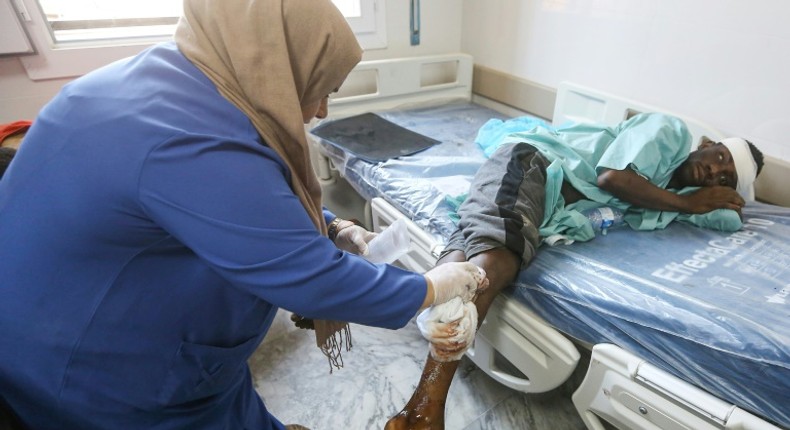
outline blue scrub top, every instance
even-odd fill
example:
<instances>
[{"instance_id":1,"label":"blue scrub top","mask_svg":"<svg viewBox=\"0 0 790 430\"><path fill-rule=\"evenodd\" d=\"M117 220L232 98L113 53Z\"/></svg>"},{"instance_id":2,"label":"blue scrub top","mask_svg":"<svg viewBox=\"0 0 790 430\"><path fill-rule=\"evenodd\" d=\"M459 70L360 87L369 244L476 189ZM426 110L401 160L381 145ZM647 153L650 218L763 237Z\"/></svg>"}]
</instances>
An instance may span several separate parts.
<instances>
[{"instance_id":1,"label":"blue scrub top","mask_svg":"<svg viewBox=\"0 0 790 430\"><path fill-rule=\"evenodd\" d=\"M70 83L41 111L0 186L0 396L34 429L199 429L282 428L282 424L269 415L253 388L246 361L260 343L279 306L307 317L345 321L388 328L404 327L422 303L427 288L423 276L386 265L375 265L337 249L332 242L319 234L289 185L289 171L276 153L263 144L248 118L218 93L214 84L185 58L171 42L96 71Z\"/></svg>"}]
</instances>

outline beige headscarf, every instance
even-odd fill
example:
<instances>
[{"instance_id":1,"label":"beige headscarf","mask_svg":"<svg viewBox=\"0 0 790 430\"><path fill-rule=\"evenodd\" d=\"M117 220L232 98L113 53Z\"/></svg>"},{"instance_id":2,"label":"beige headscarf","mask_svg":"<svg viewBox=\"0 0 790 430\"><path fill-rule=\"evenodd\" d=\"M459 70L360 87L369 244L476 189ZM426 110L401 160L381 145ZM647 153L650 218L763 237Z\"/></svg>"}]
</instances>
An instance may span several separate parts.
<instances>
[{"instance_id":1,"label":"beige headscarf","mask_svg":"<svg viewBox=\"0 0 790 430\"><path fill-rule=\"evenodd\" d=\"M215 83L220 93L248 116L266 144L279 154L291 170L291 189L298 197L319 231L326 236L327 228L322 213L321 190L310 161L307 139L305 135L301 107L318 101L338 88L352 69L361 60L362 51L345 19L330 0L184 0L184 14L175 32L175 40L181 52ZM340 346L343 342L342 335L346 334L346 348L351 347L347 323L331 321L315 321L317 343L335 366L340 366ZM333 336L340 333L340 342Z\"/></svg>"}]
</instances>

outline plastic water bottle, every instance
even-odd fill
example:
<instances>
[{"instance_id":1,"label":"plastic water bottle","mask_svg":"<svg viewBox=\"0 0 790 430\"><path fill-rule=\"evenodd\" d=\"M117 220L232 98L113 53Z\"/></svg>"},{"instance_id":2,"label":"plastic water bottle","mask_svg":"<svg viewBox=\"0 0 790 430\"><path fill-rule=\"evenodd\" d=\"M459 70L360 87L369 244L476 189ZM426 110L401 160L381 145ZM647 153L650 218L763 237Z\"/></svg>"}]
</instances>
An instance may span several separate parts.
<instances>
[{"instance_id":1,"label":"plastic water bottle","mask_svg":"<svg viewBox=\"0 0 790 430\"><path fill-rule=\"evenodd\" d=\"M624 223L623 216L623 211L617 208L611 207L603 206L597 208L589 209L582 212L582 214L586 216L590 222L594 231L600 231L602 235L606 235L609 229L618 227Z\"/></svg>"},{"instance_id":2,"label":"plastic water bottle","mask_svg":"<svg viewBox=\"0 0 790 430\"><path fill-rule=\"evenodd\" d=\"M385 263L389 264L409 252L411 243L406 222L402 219L398 219L368 243L369 249L369 254L364 258L374 263Z\"/></svg>"}]
</instances>

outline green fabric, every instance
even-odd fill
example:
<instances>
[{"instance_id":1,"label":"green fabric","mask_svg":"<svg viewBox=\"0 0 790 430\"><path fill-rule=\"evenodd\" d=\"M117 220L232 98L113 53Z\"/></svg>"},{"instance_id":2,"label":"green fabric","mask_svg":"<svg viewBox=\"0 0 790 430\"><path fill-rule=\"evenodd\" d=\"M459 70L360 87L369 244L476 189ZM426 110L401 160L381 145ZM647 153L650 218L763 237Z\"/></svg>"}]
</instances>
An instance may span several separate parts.
<instances>
[{"instance_id":1,"label":"green fabric","mask_svg":"<svg viewBox=\"0 0 790 430\"><path fill-rule=\"evenodd\" d=\"M446 202L451 206L452 210L448 215L455 225L457 226L460 220L460 218L457 212L461 204L467 197L469 193L465 193L457 196L445 196Z\"/></svg>"}]
</instances>

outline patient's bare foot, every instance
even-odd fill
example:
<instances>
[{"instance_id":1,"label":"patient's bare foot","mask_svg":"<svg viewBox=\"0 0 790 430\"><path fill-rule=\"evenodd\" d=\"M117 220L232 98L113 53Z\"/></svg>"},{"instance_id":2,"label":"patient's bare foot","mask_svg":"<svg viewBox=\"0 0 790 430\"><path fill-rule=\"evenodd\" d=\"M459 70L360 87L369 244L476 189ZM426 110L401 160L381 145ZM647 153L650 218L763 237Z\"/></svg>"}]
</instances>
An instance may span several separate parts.
<instances>
[{"instance_id":1,"label":"patient's bare foot","mask_svg":"<svg viewBox=\"0 0 790 430\"><path fill-rule=\"evenodd\" d=\"M436 362L429 354L419 382L411 398L402 410L388 421L384 430L444 430L445 405L448 391L454 374L460 361L446 362Z\"/></svg>"},{"instance_id":2,"label":"patient's bare foot","mask_svg":"<svg viewBox=\"0 0 790 430\"><path fill-rule=\"evenodd\" d=\"M412 407L410 402L405 406L403 410L389 420L385 426L385 430L444 430L444 403L440 405L430 401L426 401L416 407Z\"/></svg>"},{"instance_id":3,"label":"patient's bare foot","mask_svg":"<svg viewBox=\"0 0 790 430\"><path fill-rule=\"evenodd\" d=\"M444 424L443 415L444 409L440 408L442 412L441 417L437 422L428 417L418 414L404 410L400 412L386 423L385 430L444 430Z\"/></svg>"}]
</instances>

